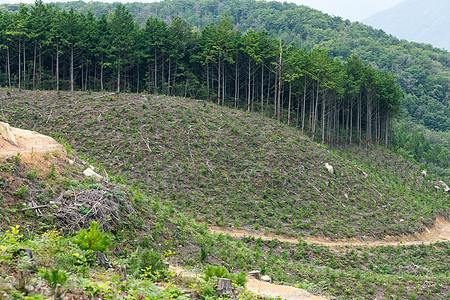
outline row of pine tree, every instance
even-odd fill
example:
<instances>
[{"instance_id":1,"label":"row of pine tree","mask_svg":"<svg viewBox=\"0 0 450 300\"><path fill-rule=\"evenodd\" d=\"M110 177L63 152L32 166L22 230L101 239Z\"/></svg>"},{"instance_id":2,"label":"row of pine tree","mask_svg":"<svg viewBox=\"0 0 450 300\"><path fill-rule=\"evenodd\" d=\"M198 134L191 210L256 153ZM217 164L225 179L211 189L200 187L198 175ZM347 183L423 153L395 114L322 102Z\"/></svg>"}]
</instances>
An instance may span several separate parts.
<instances>
[{"instance_id":1,"label":"row of pine tree","mask_svg":"<svg viewBox=\"0 0 450 300\"><path fill-rule=\"evenodd\" d=\"M165 22L151 16L142 28L138 27L129 11L121 4L117 5L114 11L97 19L92 13L78 13L74 11L61 11L51 4L43 4L41 0L37 0L32 7L24 6L16 13L0 12L0 85L28 89L87 90L106 90L122 92L142 92L182 96L213 101L220 105L236 107L270 116L294 126L322 142L335 145L380 143L388 145L392 120L400 111L403 94L391 74L384 74L369 66L365 66L357 56L352 55L344 62L333 58L324 50L318 47L308 51L295 44L288 45L281 39L270 38L266 32L249 31L242 33L233 26L225 14L218 24L211 24L201 30L191 26L179 16Z\"/></svg>"}]
</instances>

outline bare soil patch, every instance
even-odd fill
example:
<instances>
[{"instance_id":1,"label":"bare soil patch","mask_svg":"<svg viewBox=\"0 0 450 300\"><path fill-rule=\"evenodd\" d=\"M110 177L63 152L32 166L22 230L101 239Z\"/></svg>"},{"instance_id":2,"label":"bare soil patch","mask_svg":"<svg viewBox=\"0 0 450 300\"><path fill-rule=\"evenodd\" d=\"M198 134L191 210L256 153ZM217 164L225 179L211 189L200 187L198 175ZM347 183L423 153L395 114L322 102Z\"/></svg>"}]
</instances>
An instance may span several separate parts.
<instances>
[{"instance_id":1,"label":"bare soil patch","mask_svg":"<svg viewBox=\"0 0 450 300\"><path fill-rule=\"evenodd\" d=\"M271 297L275 298L280 297L287 300L292 300L309 299L313 300L326 299L316 295L311 294L304 290L297 288L289 286L279 285L261 281L255 280L257 279L248 278L248 281L245 287L252 292L258 295L262 295Z\"/></svg>"},{"instance_id":2,"label":"bare soil patch","mask_svg":"<svg viewBox=\"0 0 450 300\"><path fill-rule=\"evenodd\" d=\"M16 128L11 127L11 130L15 137L17 142L18 146L15 146L0 137L0 157L11 156L17 155L18 153L25 154L39 153L56 152L65 152L64 147L52 138L48 136L40 134L34 131L27 130Z\"/></svg>"}]
</instances>

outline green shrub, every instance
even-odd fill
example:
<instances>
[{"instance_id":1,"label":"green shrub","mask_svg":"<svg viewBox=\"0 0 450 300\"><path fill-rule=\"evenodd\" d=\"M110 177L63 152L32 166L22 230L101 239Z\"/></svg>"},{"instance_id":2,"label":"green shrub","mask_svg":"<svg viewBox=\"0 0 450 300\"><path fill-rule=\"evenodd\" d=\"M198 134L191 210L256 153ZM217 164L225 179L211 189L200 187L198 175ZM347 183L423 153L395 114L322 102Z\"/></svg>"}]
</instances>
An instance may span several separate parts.
<instances>
[{"instance_id":1,"label":"green shrub","mask_svg":"<svg viewBox=\"0 0 450 300\"><path fill-rule=\"evenodd\" d=\"M165 277L166 269L166 265L162 258L162 255L152 249L147 250L143 250L137 249L132 256L129 262L130 273L135 276L152 277L151 275L155 275Z\"/></svg>"},{"instance_id":2,"label":"green shrub","mask_svg":"<svg viewBox=\"0 0 450 300\"><path fill-rule=\"evenodd\" d=\"M90 250L94 251L107 252L111 244L112 240L112 236L109 234L104 232L99 229L99 225L95 220L90 223L89 231L84 230L80 230L75 237L74 241L78 246L82 250Z\"/></svg>"},{"instance_id":3,"label":"green shrub","mask_svg":"<svg viewBox=\"0 0 450 300\"><path fill-rule=\"evenodd\" d=\"M22 186L21 188L17 189L14 193L14 195L18 196L19 198L24 199L27 197L27 186Z\"/></svg>"},{"instance_id":4,"label":"green shrub","mask_svg":"<svg viewBox=\"0 0 450 300\"><path fill-rule=\"evenodd\" d=\"M46 280L51 288L55 290L58 283L62 286L63 286L67 280L68 277L66 272L63 270L55 269L52 268L48 269L40 269L40 276Z\"/></svg>"}]
</instances>

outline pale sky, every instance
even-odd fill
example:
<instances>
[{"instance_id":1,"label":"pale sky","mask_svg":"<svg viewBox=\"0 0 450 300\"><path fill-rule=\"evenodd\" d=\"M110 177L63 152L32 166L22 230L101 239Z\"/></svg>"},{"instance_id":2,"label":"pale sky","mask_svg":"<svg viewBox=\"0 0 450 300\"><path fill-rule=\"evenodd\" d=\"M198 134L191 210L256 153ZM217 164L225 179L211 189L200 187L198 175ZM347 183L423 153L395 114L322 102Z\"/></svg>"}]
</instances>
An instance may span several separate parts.
<instances>
[{"instance_id":1,"label":"pale sky","mask_svg":"<svg viewBox=\"0 0 450 300\"><path fill-rule=\"evenodd\" d=\"M399 3L405 0L289 0L286 2L293 2L300 5L301 4L317 9L332 15L339 16L345 19L349 19L352 21L360 21L378 12L394 6ZM34 3L34 0L0 0L0 4L7 3L16 3L20 2L25 3ZM120 2L154 2L158 0L120 0ZM44 3L55 2L63 2L68 0L43 0ZM118 0L103 0L97 2L118 2ZM276 0L284 2L286 0ZM86 0L84 1L88 2L90 1Z\"/></svg>"},{"instance_id":2,"label":"pale sky","mask_svg":"<svg viewBox=\"0 0 450 300\"><path fill-rule=\"evenodd\" d=\"M302 4L322 11L332 15L339 16L345 19L349 19L352 21L361 21L380 11L390 8L405 0L292 0L287 2L293 2L297 4Z\"/></svg>"}]
</instances>

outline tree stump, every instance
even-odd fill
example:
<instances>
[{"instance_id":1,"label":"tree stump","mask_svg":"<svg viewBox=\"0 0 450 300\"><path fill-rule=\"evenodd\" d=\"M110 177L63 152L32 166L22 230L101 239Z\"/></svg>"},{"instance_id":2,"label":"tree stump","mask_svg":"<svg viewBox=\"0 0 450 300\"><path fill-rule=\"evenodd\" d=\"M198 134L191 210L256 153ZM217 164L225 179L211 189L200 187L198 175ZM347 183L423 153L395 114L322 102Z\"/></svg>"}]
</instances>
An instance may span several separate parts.
<instances>
[{"instance_id":1,"label":"tree stump","mask_svg":"<svg viewBox=\"0 0 450 300\"><path fill-rule=\"evenodd\" d=\"M105 253L98 251L94 251L95 254L97 259L97 263L101 266L102 266L108 269L109 268L113 268L113 266L106 256Z\"/></svg>"},{"instance_id":2,"label":"tree stump","mask_svg":"<svg viewBox=\"0 0 450 300\"><path fill-rule=\"evenodd\" d=\"M55 300L59 300L62 299L63 291L62 286L58 283L56 286L54 297Z\"/></svg>"},{"instance_id":3,"label":"tree stump","mask_svg":"<svg viewBox=\"0 0 450 300\"><path fill-rule=\"evenodd\" d=\"M127 278L127 270L125 265L121 266L118 266L118 269L119 275L121 279L121 281L125 281Z\"/></svg>"},{"instance_id":4,"label":"tree stump","mask_svg":"<svg viewBox=\"0 0 450 300\"><path fill-rule=\"evenodd\" d=\"M219 278L217 284L217 288L216 292L218 296L226 295L231 299L235 299L235 298L231 285L231 280L226 278Z\"/></svg>"},{"instance_id":5,"label":"tree stump","mask_svg":"<svg viewBox=\"0 0 450 300\"><path fill-rule=\"evenodd\" d=\"M13 253L13 257L16 257L21 255L28 256L32 261L34 258L32 250L23 248L21 248L17 250Z\"/></svg>"},{"instance_id":6,"label":"tree stump","mask_svg":"<svg viewBox=\"0 0 450 300\"><path fill-rule=\"evenodd\" d=\"M17 284L16 288L19 290L25 290L26 283L28 278L27 273L25 270L19 269L17 275L18 276L17 280Z\"/></svg>"}]
</instances>

